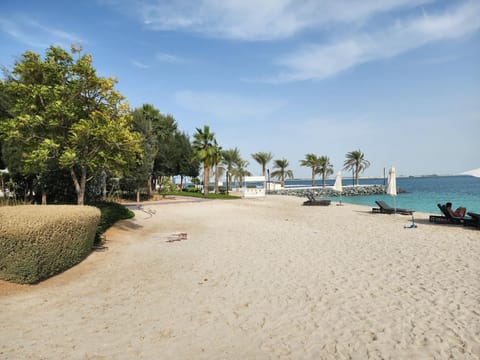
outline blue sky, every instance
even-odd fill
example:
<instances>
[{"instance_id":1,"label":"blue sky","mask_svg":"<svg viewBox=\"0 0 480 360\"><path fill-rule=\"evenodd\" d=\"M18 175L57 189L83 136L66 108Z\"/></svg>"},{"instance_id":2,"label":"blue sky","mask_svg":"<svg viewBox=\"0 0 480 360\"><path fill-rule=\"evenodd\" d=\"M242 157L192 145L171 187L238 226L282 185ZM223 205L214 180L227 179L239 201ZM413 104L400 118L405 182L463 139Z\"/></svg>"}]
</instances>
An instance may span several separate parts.
<instances>
[{"instance_id":1,"label":"blue sky","mask_svg":"<svg viewBox=\"0 0 480 360\"><path fill-rule=\"evenodd\" d=\"M16 59L27 49L42 54L52 44L69 48L71 43L82 44L85 53L92 54L95 67L101 76L112 76L118 79L117 89L127 98L132 108L151 103L163 113L173 115L182 130L193 136L196 127L210 126L223 149L238 147L251 172L260 175L261 169L249 154L261 151L273 152L274 159L287 158L296 178L309 178L310 170L298 165L307 153L329 156L336 172L341 169L347 152L360 149L371 163L364 175L381 177L384 168L394 165L399 175L454 174L480 167L480 0L441 1L429 0L307 0L303 1L283 0L191 0L94 0L72 1L0 0L0 65L11 69Z\"/></svg>"}]
</instances>

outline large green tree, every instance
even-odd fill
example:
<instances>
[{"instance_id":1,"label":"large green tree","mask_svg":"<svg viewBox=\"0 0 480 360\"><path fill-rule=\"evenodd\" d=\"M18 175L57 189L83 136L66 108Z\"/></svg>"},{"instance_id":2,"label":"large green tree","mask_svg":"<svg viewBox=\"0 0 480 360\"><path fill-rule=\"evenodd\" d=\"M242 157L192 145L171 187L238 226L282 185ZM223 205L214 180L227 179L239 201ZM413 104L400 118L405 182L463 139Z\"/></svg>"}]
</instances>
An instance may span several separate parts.
<instances>
[{"instance_id":1,"label":"large green tree","mask_svg":"<svg viewBox=\"0 0 480 360\"><path fill-rule=\"evenodd\" d=\"M8 97L5 90L5 84L3 80L0 80L0 122L1 120L2 119L6 119L10 117L8 112L9 104ZM2 151L2 143L0 140L0 169L4 169L6 166L3 160ZM0 139L1 141L1 137L0 135Z\"/></svg>"},{"instance_id":2,"label":"large green tree","mask_svg":"<svg viewBox=\"0 0 480 360\"><path fill-rule=\"evenodd\" d=\"M279 179L281 182L282 186L285 186L285 180L288 178L292 178L292 180L294 176L292 170L288 170L289 164L289 163L287 159L283 158L284 159L280 159L274 160L274 169L278 169L273 171L271 175L275 178Z\"/></svg>"},{"instance_id":3,"label":"large green tree","mask_svg":"<svg viewBox=\"0 0 480 360\"><path fill-rule=\"evenodd\" d=\"M14 143L22 150L22 173L41 173L53 167L58 166L68 169L76 191L78 204L84 204L86 185L87 181L104 169L114 173L119 173L128 168L141 154L141 134L132 131L132 118L130 110L122 95L114 87L117 80L97 76L96 71L92 65L92 58L89 54L82 55L79 50L72 48L71 54L59 47L51 46L46 52L45 58L31 51L26 51L16 63L10 76L5 83L5 90L12 103L9 112L13 118L3 120L0 124L0 133L7 142Z\"/></svg>"},{"instance_id":4,"label":"large green tree","mask_svg":"<svg viewBox=\"0 0 480 360\"><path fill-rule=\"evenodd\" d=\"M211 131L209 126L206 125L202 128L196 128L196 132L194 135L194 140L193 145L194 153L196 158L203 163L203 187L204 195L208 195L209 189L208 190L209 182L209 172L210 168L214 163L215 156L216 152L216 143L215 134Z\"/></svg>"},{"instance_id":5,"label":"large green tree","mask_svg":"<svg viewBox=\"0 0 480 360\"><path fill-rule=\"evenodd\" d=\"M10 117L9 114L9 109L11 105L10 104L9 97L6 91L5 81L4 80L0 80L0 119L4 119Z\"/></svg>"},{"instance_id":6,"label":"large green tree","mask_svg":"<svg viewBox=\"0 0 480 360\"><path fill-rule=\"evenodd\" d=\"M140 202L140 192L142 187L147 187L149 197L151 194L151 184L154 162L158 149L158 140L155 131L155 126L160 116L160 112L153 107L153 105L145 104L140 108L136 108L133 112L133 129L142 135L142 140L141 145L143 156L137 159L135 166L132 172L132 176L135 181L137 197L137 202Z\"/></svg>"},{"instance_id":7,"label":"large green tree","mask_svg":"<svg viewBox=\"0 0 480 360\"><path fill-rule=\"evenodd\" d=\"M137 201L139 201L139 193L141 187L146 187L149 198L152 193L152 182L155 160L158 155L160 147L160 143L164 142L170 134L167 135L162 131L170 125L175 129L176 125L171 125L171 120L167 120L152 104L143 104L141 108L136 108L133 112L134 130L140 133L144 139L141 144L143 157L138 159L135 168L133 172L135 181L137 186Z\"/></svg>"},{"instance_id":8,"label":"large green tree","mask_svg":"<svg viewBox=\"0 0 480 360\"><path fill-rule=\"evenodd\" d=\"M344 162L344 170L353 170L354 174L355 184L358 185L359 183L359 176L360 172L362 172L370 166L370 161L366 160L363 153L362 153L360 149L346 153L346 159Z\"/></svg>"},{"instance_id":9,"label":"large green tree","mask_svg":"<svg viewBox=\"0 0 480 360\"><path fill-rule=\"evenodd\" d=\"M184 177L186 176L195 178L199 175L199 171L200 165L199 160L195 159L191 142L188 135L182 132L177 131L175 134L175 151L173 155L173 158L175 162L175 174L180 176L181 178L180 185L183 190Z\"/></svg>"}]
</instances>

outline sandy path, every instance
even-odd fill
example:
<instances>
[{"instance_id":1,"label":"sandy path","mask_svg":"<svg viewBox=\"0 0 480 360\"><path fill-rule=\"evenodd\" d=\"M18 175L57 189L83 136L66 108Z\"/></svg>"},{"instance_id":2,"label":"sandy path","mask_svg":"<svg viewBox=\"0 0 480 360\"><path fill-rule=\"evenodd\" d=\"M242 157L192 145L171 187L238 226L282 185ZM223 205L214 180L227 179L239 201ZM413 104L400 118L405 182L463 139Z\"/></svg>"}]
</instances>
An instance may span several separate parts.
<instances>
[{"instance_id":1,"label":"sandy path","mask_svg":"<svg viewBox=\"0 0 480 360\"><path fill-rule=\"evenodd\" d=\"M37 286L11 286L0 295L0 359L267 359L271 358L316 359L480 359L480 231L456 226L431 225L419 214L418 229L404 229L410 217L368 213L368 208L351 205L323 207L301 207L302 199L275 196L259 200L214 201L143 206L146 211L138 211L135 220L122 222L108 232L107 251L94 253L80 265ZM186 232L189 239L178 241L172 234Z\"/></svg>"}]
</instances>

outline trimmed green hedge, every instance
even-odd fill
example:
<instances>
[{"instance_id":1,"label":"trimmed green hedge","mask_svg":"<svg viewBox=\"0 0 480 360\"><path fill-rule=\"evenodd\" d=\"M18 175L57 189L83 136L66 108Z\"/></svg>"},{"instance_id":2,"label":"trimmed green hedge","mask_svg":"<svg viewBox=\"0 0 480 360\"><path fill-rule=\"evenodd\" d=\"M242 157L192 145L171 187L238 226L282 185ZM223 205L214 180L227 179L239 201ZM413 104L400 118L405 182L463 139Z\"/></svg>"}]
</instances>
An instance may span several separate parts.
<instances>
[{"instance_id":1,"label":"trimmed green hedge","mask_svg":"<svg viewBox=\"0 0 480 360\"><path fill-rule=\"evenodd\" d=\"M64 271L81 261L91 252L100 216L99 208L88 206L52 205L46 206L27 205L23 206L0 207L0 279L21 283L34 283Z\"/></svg>"}]
</instances>

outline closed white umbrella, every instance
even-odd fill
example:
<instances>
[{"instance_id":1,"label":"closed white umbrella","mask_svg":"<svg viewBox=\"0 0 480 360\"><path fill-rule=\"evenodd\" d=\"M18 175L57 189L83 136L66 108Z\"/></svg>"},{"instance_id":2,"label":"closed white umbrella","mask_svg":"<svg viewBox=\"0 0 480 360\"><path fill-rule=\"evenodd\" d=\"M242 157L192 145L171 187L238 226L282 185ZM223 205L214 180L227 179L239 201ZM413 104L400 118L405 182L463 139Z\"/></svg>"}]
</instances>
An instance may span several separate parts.
<instances>
[{"instance_id":1,"label":"closed white umbrella","mask_svg":"<svg viewBox=\"0 0 480 360\"><path fill-rule=\"evenodd\" d=\"M336 176L335 182L333 188L335 191L340 192L340 206L342 203L342 199L341 195L343 190L342 183L342 176L341 171L339 171Z\"/></svg>"},{"instance_id":2,"label":"closed white umbrella","mask_svg":"<svg viewBox=\"0 0 480 360\"><path fill-rule=\"evenodd\" d=\"M394 200L394 201L395 213L396 211L396 198L397 194L396 181L396 175L395 168L392 166L389 171L387 188L386 189L386 193L389 195L393 196Z\"/></svg>"},{"instance_id":3,"label":"closed white umbrella","mask_svg":"<svg viewBox=\"0 0 480 360\"><path fill-rule=\"evenodd\" d=\"M394 167L392 166L389 171L388 182L386 192L388 195L395 196L397 195L396 180L396 172Z\"/></svg>"}]
</instances>

